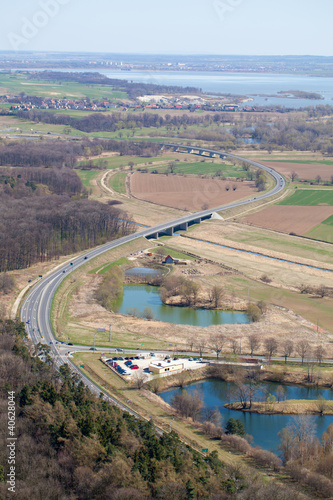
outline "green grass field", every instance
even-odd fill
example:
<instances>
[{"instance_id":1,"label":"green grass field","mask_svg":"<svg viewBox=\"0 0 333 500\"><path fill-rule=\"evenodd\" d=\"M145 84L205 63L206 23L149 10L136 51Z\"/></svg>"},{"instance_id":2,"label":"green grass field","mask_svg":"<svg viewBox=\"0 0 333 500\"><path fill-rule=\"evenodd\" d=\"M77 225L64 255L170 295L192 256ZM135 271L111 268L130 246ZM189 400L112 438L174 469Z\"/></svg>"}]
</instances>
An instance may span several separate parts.
<instances>
[{"instance_id":1,"label":"green grass field","mask_svg":"<svg viewBox=\"0 0 333 500\"><path fill-rule=\"evenodd\" d=\"M295 192L292 196L281 202L280 201L280 205L301 206L333 206L333 190L327 191L323 191L314 189L312 190L299 190Z\"/></svg>"},{"instance_id":2,"label":"green grass field","mask_svg":"<svg viewBox=\"0 0 333 500\"><path fill-rule=\"evenodd\" d=\"M127 174L127 172L120 172L118 173L117 173L111 177L109 182L111 189L112 189L117 192L122 194L126 194L126 187L125 183Z\"/></svg>"},{"instance_id":3,"label":"green grass field","mask_svg":"<svg viewBox=\"0 0 333 500\"><path fill-rule=\"evenodd\" d=\"M333 216L331 216L325 220L320 224L318 225L306 234L307 237L314 239L325 241L329 243L333 243Z\"/></svg>"},{"instance_id":4,"label":"green grass field","mask_svg":"<svg viewBox=\"0 0 333 500\"><path fill-rule=\"evenodd\" d=\"M109 269L116 265L119 266L126 264L129 264L130 262L126 257L122 257L116 261L105 265L105 264L88 272L88 274L102 274L102 275L109 271Z\"/></svg>"},{"instance_id":5,"label":"green grass field","mask_svg":"<svg viewBox=\"0 0 333 500\"><path fill-rule=\"evenodd\" d=\"M89 188L91 187L90 181L94 179L99 173L99 171L93 170L77 170L75 171L80 178L84 187Z\"/></svg>"},{"instance_id":6,"label":"green grass field","mask_svg":"<svg viewBox=\"0 0 333 500\"><path fill-rule=\"evenodd\" d=\"M237 166L230 165L222 163L214 163L210 161L198 162L193 162L177 163L175 166L174 172L179 174L180 173L197 175L216 174L220 169L222 172L222 176L228 177L241 178L246 178L247 174L241 167ZM163 172L167 170L168 166L164 166L162 167L157 167L156 170L160 172Z\"/></svg>"},{"instance_id":7,"label":"green grass field","mask_svg":"<svg viewBox=\"0 0 333 500\"><path fill-rule=\"evenodd\" d=\"M27 95L31 95L43 97L79 99L87 97L91 99L105 99L103 98L114 99L124 98L127 96L126 92L118 91L114 91L111 86L97 85L91 84L87 85L74 82L63 82L57 81L53 82L40 80L35 80L31 78L26 74L20 74L0 73L0 88L1 94L8 94L13 93L18 94L24 91Z\"/></svg>"}]
</instances>

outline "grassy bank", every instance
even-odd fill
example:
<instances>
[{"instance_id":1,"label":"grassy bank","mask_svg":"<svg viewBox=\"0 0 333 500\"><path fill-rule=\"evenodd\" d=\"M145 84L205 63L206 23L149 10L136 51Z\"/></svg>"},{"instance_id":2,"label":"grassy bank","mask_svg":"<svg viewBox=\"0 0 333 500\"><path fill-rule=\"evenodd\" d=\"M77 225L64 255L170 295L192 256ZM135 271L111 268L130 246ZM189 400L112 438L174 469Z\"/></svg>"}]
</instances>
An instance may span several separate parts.
<instances>
[{"instance_id":1,"label":"grassy bank","mask_svg":"<svg viewBox=\"0 0 333 500\"><path fill-rule=\"evenodd\" d=\"M229 409L252 413L265 414L276 414L299 415L333 415L333 401L329 400L286 400L278 402L277 401L253 402L250 408L243 408L240 402L227 403L224 406Z\"/></svg>"}]
</instances>

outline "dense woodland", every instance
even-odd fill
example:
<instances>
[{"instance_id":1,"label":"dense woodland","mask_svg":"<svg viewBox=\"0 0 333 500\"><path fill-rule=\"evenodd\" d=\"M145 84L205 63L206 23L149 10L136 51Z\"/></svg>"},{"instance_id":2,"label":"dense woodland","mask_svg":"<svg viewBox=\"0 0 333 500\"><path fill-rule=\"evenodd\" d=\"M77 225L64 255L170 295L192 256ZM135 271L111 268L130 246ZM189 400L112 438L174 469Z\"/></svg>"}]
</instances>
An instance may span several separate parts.
<instances>
[{"instance_id":1,"label":"dense woodland","mask_svg":"<svg viewBox=\"0 0 333 500\"><path fill-rule=\"evenodd\" d=\"M116 140L112 145L92 142L75 144L62 142L58 143L8 143L0 146L0 162L6 166L0 167L0 272L26 268L39 261L44 261L101 244L130 232L130 224L123 221L128 219L127 214L119 208L87 199L87 193L75 171L63 165L74 166L78 154L88 150L93 152L95 147L100 152L105 147L115 147Z\"/></svg>"},{"instance_id":2,"label":"dense woodland","mask_svg":"<svg viewBox=\"0 0 333 500\"><path fill-rule=\"evenodd\" d=\"M105 151L117 151L120 155L151 156L157 156L160 152L160 148L158 144L142 142L137 143L130 141L102 140L97 139L93 140L86 139L82 141L23 141L0 141L0 165L5 166L11 166L56 167L60 168L64 166L71 168L75 166L78 156L87 154L98 155Z\"/></svg>"},{"instance_id":3,"label":"dense woodland","mask_svg":"<svg viewBox=\"0 0 333 500\"><path fill-rule=\"evenodd\" d=\"M233 466L223 464L213 452L204 457L181 442L175 433L158 436L151 422L141 421L94 396L71 372L67 364L62 367L59 374L53 371L51 358L47 355L50 346L39 346L46 353L47 362L43 363L33 354L34 348L29 346L23 322L0 321L0 403L3 416L7 414L7 391L16 391L16 489L15 498L30 500L34 498L62 499L149 500L172 500L205 499L220 500L231 498L247 500L273 498L279 500L289 500L291 493L295 500L305 498L300 494L273 481L265 483L246 468L238 464ZM11 498L12 494L7 491L8 453L7 446L0 446L0 498ZM0 423L1 442L5 443L8 431L6 418L1 418Z\"/></svg>"}]
</instances>

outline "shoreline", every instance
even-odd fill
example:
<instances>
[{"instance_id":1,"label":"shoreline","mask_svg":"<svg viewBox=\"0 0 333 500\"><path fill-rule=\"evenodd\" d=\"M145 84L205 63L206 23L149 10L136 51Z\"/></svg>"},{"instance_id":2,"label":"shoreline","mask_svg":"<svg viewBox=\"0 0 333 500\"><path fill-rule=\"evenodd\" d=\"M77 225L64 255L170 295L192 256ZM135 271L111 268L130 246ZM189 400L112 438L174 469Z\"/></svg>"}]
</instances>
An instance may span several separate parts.
<instances>
[{"instance_id":1,"label":"shoreline","mask_svg":"<svg viewBox=\"0 0 333 500\"><path fill-rule=\"evenodd\" d=\"M258 414L275 415L323 415L328 416L333 415L333 401L329 400L294 400L286 400L278 402L252 402L251 408L243 408L240 402L229 403L223 404L224 407L232 410Z\"/></svg>"}]
</instances>

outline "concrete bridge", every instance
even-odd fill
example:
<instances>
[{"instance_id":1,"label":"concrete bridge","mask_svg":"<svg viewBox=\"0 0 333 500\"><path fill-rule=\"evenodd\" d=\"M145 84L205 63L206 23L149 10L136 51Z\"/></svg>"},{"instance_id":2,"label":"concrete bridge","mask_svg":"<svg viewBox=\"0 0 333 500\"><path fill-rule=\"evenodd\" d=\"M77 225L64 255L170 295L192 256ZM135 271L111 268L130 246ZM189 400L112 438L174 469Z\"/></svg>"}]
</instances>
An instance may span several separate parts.
<instances>
[{"instance_id":1,"label":"concrete bridge","mask_svg":"<svg viewBox=\"0 0 333 500\"><path fill-rule=\"evenodd\" d=\"M161 149L162 151L165 147L172 148L174 152L194 154L196 155L208 157L213 158L219 158L224 159L228 154L221 152L204 148L200 148L196 147L188 146L173 144L163 144L161 145Z\"/></svg>"},{"instance_id":2,"label":"concrete bridge","mask_svg":"<svg viewBox=\"0 0 333 500\"><path fill-rule=\"evenodd\" d=\"M269 192L248 200L238 201L228 205L229 206L224 205L192 214L159 226L155 226L151 232L147 231L145 236L149 238L157 238L162 234L173 235L176 230L187 230L190 225L201 223L202 220L210 219L216 213L225 209L247 204L253 201L263 199L271 196L282 190L285 186L285 181L283 177L273 169L254 161L243 158L233 154L209 149L205 148L189 146L170 143L164 143L160 145L162 150L169 148L176 152L192 154L214 158L224 158L229 157L237 159L264 170L270 174L274 178L276 183L274 188Z\"/></svg>"}]
</instances>

